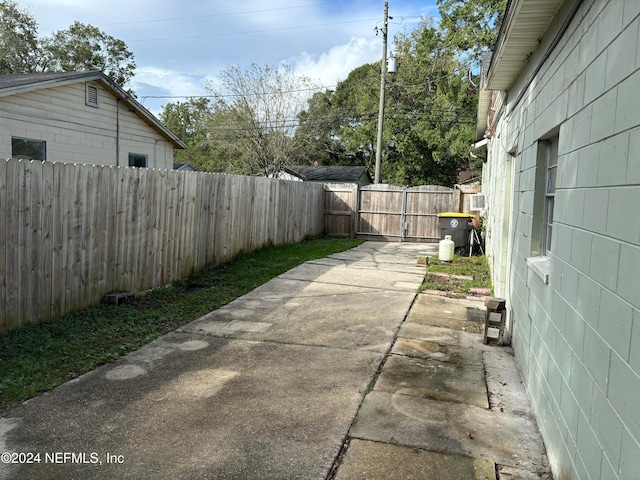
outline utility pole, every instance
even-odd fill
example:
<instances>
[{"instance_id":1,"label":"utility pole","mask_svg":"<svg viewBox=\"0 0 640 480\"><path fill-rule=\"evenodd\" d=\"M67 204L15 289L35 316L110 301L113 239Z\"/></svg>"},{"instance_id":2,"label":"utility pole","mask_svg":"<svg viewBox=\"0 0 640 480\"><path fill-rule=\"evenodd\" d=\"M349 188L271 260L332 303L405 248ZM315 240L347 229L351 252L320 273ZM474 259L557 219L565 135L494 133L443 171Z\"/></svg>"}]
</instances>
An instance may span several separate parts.
<instances>
[{"instance_id":1,"label":"utility pole","mask_svg":"<svg viewBox=\"0 0 640 480\"><path fill-rule=\"evenodd\" d=\"M387 43L388 21L388 2L385 0L384 9L384 25L382 29L383 47L381 65L381 76L380 99L377 138L376 155L375 174L374 183L380 183L381 165L381 159L383 136L384 115L385 97L385 90L387 67L386 63L387 59Z\"/></svg>"}]
</instances>

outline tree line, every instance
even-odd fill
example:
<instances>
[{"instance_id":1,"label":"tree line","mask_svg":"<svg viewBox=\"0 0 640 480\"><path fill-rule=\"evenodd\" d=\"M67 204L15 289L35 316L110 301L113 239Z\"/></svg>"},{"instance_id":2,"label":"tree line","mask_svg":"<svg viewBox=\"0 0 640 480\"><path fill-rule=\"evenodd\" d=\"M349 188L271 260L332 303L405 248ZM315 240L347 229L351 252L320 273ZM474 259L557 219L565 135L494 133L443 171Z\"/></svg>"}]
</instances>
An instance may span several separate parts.
<instances>
[{"instance_id":1,"label":"tree line","mask_svg":"<svg viewBox=\"0 0 640 480\"><path fill-rule=\"evenodd\" d=\"M188 145L188 149L176 152L175 161L192 163L199 170L252 175L269 175L277 173L286 165L363 165L374 171L381 66L378 62L359 66L333 88L322 87L286 66L264 66L253 64L246 68L232 65L220 73L220 84L206 83L207 95L166 104L160 116L162 121ZM507 0L438 0L439 19L424 18L415 29L402 31L393 38L391 49L400 62L398 72L387 76L387 82L381 177L383 182L402 185L437 184L451 186L456 182L458 172L482 161L471 154L469 146L474 141L481 52L493 48ZM38 39L36 21L10 0L0 3L0 73L21 73L43 71L102 70L124 87L136 71L133 56L124 43L91 26L76 22L67 29Z\"/></svg>"}]
</instances>

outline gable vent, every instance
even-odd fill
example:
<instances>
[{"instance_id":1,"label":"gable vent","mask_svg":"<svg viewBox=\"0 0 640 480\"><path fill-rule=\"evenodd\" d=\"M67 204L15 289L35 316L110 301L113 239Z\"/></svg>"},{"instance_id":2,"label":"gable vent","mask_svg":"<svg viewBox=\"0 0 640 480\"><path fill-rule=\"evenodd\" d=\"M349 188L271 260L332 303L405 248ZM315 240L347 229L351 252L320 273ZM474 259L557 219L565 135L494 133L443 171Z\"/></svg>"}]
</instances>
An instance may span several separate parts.
<instances>
[{"instance_id":1,"label":"gable vent","mask_svg":"<svg viewBox=\"0 0 640 480\"><path fill-rule=\"evenodd\" d=\"M95 84L87 83L86 86L86 105L94 107L98 107L98 88Z\"/></svg>"}]
</instances>

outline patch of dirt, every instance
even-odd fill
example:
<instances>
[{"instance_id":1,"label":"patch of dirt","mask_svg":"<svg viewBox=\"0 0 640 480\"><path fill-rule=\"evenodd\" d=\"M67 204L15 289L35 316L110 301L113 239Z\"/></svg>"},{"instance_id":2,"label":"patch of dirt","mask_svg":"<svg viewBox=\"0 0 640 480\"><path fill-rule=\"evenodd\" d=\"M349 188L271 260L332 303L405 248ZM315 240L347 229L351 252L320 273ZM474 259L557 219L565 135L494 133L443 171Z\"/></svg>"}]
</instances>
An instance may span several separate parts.
<instances>
[{"instance_id":1,"label":"patch of dirt","mask_svg":"<svg viewBox=\"0 0 640 480\"><path fill-rule=\"evenodd\" d=\"M469 281L465 279L461 279L449 276L445 276L441 274L433 274L427 273L424 283L428 285L428 288L436 290L451 291L462 293L466 293L467 289L463 285Z\"/></svg>"}]
</instances>

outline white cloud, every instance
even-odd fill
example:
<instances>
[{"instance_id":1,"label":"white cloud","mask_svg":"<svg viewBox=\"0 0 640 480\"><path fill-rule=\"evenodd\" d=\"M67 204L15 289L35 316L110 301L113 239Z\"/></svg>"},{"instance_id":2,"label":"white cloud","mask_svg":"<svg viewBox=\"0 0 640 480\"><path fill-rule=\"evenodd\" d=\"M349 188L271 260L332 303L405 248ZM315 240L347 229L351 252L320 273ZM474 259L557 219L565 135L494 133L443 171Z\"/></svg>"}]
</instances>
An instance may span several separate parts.
<instances>
[{"instance_id":1,"label":"white cloud","mask_svg":"<svg viewBox=\"0 0 640 480\"><path fill-rule=\"evenodd\" d=\"M202 78L191 76L178 72L155 67L138 67L132 82L132 87L135 91L144 85L154 87L162 91L164 95L171 96L194 96L206 94Z\"/></svg>"},{"instance_id":2,"label":"white cloud","mask_svg":"<svg viewBox=\"0 0 640 480\"><path fill-rule=\"evenodd\" d=\"M376 38L362 38L352 37L348 43L336 46L319 55L311 55L305 51L299 56L291 60L294 71L298 74L307 76L314 80L318 80L323 86L331 86L342 80L346 79L350 72L361 65L378 61L382 53L381 41Z\"/></svg>"},{"instance_id":3,"label":"white cloud","mask_svg":"<svg viewBox=\"0 0 640 480\"><path fill-rule=\"evenodd\" d=\"M135 75L131 82L131 88L139 95L138 100L158 118L164 104L170 103L186 101L186 96L195 96L206 95L207 93L204 87L204 79L201 77L186 75L186 74L156 67L137 67ZM166 98L168 97L178 97L176 98Z\"/></svg>"}]
</instances>

